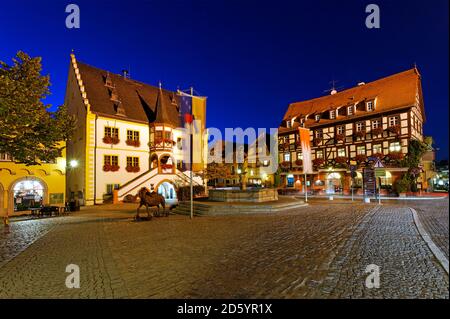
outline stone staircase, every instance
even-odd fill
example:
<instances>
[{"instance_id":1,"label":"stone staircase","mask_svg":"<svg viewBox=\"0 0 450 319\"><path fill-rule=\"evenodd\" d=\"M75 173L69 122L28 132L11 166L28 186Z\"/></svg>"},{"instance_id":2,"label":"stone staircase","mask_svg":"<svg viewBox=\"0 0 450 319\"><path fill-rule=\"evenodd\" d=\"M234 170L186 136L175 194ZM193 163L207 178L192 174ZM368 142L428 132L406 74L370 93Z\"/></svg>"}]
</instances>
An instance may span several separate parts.
<instances>
[{"instance_id":1,"label":"stone staircase","mask_svg":"<svg viewBox=\"0 0 450 319\"><path fill-rule=\"evenodd\" d=\"M194 201L194 216L207 216L230 215L262 213L272 213L297 208L309 205L302 201L296 200L296 201L278 203L280 202L269 202L252 204L217 202L204 202ZM179 203L173 212L176 214L185 215L190 215L190 201L184 201Z\"/></svg>"}]
</instances>

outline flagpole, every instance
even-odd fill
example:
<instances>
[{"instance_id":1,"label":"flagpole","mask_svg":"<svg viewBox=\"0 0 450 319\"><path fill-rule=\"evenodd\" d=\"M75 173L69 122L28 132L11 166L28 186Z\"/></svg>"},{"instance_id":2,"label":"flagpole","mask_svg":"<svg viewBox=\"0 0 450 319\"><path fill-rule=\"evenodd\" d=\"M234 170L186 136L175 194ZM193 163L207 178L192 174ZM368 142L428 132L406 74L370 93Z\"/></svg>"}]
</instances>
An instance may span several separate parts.
<instances>
[{"instance_id":1,"label":"flagpole","mask_svg":"<svg viewBox=\"0 0 450 319\"><path fill-rule=\"evenodd\" d=\"M304 175L305 179L305 202L308 202L307 187L307 175L306 170Z\"/></svg>"},{"instance_id":2,"label":"flagpole","mask_svg":"<svg viewBox=\"0 0 450 319\"><path fill-rule=\"evenodd\" d=\"M193 124L191 121L190 130L190 179L190 218L193 219ZM193 97L193 87L190 88L191 94ZM191 105L191 109L190 111L192 116L192 108L193 110L192 100Z\"/></svg>"}]
</instances>

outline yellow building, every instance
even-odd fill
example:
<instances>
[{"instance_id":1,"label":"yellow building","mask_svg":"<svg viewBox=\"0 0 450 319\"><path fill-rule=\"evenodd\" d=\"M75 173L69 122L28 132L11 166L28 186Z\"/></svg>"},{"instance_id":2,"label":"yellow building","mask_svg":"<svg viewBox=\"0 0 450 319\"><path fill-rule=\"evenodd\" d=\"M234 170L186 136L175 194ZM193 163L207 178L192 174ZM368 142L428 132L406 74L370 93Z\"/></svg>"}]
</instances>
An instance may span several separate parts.
<instances>
[{"instance_id":1,"label":"yellow building","mask_svg":"<svg viewBox=\"0 0 450 319\"><path fill-rule=\"evenodd\" d=\"M36 207L47 204L57 206L63 206L65 202L66 169L65 148L62 152L62 157L58 158L54 163L43 163L40 165L27 166L23 164L19 164L14 162L11 156L0 153L0 216L11 216L25 210L27 210L31 207Z\"/></svg>"}]
</instances>

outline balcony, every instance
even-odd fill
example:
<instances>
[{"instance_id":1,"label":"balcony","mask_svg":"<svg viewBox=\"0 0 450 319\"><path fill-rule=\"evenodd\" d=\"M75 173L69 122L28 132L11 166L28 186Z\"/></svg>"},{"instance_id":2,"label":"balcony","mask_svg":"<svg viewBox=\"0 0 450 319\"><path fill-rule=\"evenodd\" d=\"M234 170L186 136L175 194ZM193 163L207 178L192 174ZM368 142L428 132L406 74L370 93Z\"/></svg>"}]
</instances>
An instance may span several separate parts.
<instances>
[{"instance_id":1,"label":"balcony","mask_svg":"<svg viewBox=\"0 0 450 319\"><path fill-rule=\"evenodd\" d=\"M172 151L174 145L175 147L176 143L176 142L170 139L156 139L158 140L151 141L149 144L150 150L155 151L162 151L160 150L167 151Z\"/></svg>"}]
</instances>

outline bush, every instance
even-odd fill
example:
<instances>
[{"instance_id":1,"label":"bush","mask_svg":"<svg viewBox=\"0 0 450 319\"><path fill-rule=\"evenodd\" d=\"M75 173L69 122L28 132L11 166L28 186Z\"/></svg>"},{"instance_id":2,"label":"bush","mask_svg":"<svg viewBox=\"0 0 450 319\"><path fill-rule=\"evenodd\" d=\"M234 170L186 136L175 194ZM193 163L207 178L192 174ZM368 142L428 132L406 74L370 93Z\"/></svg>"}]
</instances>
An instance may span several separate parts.
<instances>
[{"instance_id":1,"label":"bush","mask_svg":"<svg viewBox=\"0 0 450 319\"><path fill-rule=\"evenodd\" d=\"M395 190L398 194L407 192L408 191L410 186L410 182L408 179L406 175L404 175L401 179L397 180L395 184Z\"/></svg>"},{"instance_id":2,"label":"bush","mask_svg":"<svg viewBox=\"0 0 450 319\"><path fill-rule=\"evenodd\" d=\"M180 201L186 201L190 200L190 186L180 186L182 187L178 187L176 191L177 195L177 199ZM205 187L201 185L194 185L193 188L193 196L196 197L196 196L201 195L205 193Z\"/></svg>"}]
</instances>

